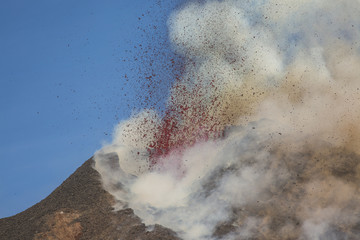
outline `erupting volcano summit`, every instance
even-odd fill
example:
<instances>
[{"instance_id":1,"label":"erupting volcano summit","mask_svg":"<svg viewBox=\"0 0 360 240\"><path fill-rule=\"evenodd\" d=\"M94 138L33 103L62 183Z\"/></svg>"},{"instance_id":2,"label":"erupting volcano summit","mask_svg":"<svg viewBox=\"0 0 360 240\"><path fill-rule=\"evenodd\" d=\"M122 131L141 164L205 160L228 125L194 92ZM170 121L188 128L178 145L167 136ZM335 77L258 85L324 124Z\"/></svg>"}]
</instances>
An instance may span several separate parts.
<instances>
[{"instance_id":1,"label":"erupting volcano summit","mask_svg":"<svg viewBox=\"0 0 360 240\"><path fill-rule=\"evenodd\" d=\"M66 199L61 204L61 212L51 212L53 218L36 218L48 224L46 230L34 234L39 239L44 239L54 227L52 219L58 218L73 229L75 239L113 239L113 235L121 239L183 239L187 240L234 239L358 239L360 235L360 77L360 2L356 0L270 0L258 1L236 0L215 0L193 1L189 0L174 11L168 20L169 37L174 53L182 60L180 75L175 79L167 97L166 111L160 112L151 107L134 112L128 120L121 121L115 128L113 141L94 154L94 168L100 175L104 192L98 196L99 205L92 210L82 210L83 205L67 210ZM89 237L97 231L88 229L98 221L86 215L98 211L106 217L107 225L101 236ZM17 215L5 224L18 221L26 215ZM145 84L152 84L149 76ZM104 206L103 199L111 199ZM57 194L57 189L48 199ZM87 168L86 172L96 173ZM107 208L112 205L114 212Z\"/></svg>"}]
</instances>

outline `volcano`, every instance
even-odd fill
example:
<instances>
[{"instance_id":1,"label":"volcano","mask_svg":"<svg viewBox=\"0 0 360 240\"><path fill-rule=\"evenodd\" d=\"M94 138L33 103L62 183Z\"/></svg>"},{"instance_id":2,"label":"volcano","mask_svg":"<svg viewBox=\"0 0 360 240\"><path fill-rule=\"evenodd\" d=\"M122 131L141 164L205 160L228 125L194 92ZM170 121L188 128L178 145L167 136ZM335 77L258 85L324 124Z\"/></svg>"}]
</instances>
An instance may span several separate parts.
<instances>
[{"instance_id":1,"label":"volcano","mask_svg":"<svg viewBox=\"0 0 360 240\"><path fill-rule=\"evenodd\" d=\"M359 2L347 0L287 1L271 0L258 2L254 1L230 0L210 1L190 1L175 11L168 20L169 38L175 53L181 57L180 75L173 80L163 111L157 111L156 105L134 110L128 119L120 121L114 130L112 142L105 145L87 162L46 199L23 213L0 221L0 232L4 239L134 239L177 239L192 240L285 239L290 240L359 239L360 229L360 41ZM154 91L163 91L151 77L145 77L150 99L154 100Z\"/></svg>"},{"instance_id":2,"label":"volcano","mask_svg":"<svg viewBox=\"0 0 360 240\"><path fill-rule=\"evenodd\" d=\"M39 240L45 239L50 240L62 239L60 240L101 239L130 239L167 240L178 239L173 231L156 224L150 229L143 224L140 218L135 215L132 209L126 208L120 211L114 212L112 207L114 200L112 196L102 188L102 186L99 174L93 168L94 161L91 157L46 198L28 209L18 214L11 217L0 219L0 239L14 240L19 239L24 240L28 239ZM118 161L116 154L108 155L108 159L114 162Z\"/></svg>"}]
</instances>

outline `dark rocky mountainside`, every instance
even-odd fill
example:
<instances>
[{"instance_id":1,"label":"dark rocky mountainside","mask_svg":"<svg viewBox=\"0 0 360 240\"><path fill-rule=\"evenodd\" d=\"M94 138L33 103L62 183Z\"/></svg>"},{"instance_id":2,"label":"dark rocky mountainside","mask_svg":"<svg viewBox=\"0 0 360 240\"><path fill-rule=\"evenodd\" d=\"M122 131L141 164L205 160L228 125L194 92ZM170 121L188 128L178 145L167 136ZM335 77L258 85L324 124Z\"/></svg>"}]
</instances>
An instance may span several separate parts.
<instances>
[{"instance_id":1,"label":"dark rocky mountainside","mask_svg":"<svg viewBox=\"0 0 360 240\"><path fill-rule=\"evenodd\" d=\"M64 240L101 240L111 240L115 239L128 240L140 240L144 239L153 240L167 240L178 239L174 232L157 224L152 230L148 230L139 217L135 215L132 209L126 209L114 212L112 206L114 200L112 196L102 188L99 174L92 168L93 160L91 157L54 191L46 198L40 202L26 210L18 214L11 217L0 219L0 239L3 240Z\"/></svg>"}]
</instances>

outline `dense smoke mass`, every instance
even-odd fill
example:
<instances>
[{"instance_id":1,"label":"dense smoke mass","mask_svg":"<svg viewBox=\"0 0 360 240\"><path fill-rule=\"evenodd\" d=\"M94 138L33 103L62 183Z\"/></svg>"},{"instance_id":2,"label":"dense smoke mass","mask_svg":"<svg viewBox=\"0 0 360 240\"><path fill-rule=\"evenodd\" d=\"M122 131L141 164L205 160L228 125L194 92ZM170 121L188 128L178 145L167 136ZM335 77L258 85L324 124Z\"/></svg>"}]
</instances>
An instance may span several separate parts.
<instances>
[{"instance_id":1,"label":"dense smoke mass","mask_svg":"<svg viewBox=\"0 0 360 240\"><path fill-rule=\"evenodd\" d=\"M276 0L253 1L239 0L190 1L174 12L168 20L169 36L175 52L184 58L184 69L180 78L175 81L168 97L166 114L162 116L149 108L135 114L128 120L122 122L116 127L114 141L96 153L96 169L101 173L105 189L115 196L117 201L116 208L131 207L147 225L160 224L174 230L183 239L355 239L360 235L360 126L360 50L358 41L360 36L360 2L353 0L280 1ZM120 159L118 163L109 162L105 154L116 152Z\"/></svg>"}]
</instances>

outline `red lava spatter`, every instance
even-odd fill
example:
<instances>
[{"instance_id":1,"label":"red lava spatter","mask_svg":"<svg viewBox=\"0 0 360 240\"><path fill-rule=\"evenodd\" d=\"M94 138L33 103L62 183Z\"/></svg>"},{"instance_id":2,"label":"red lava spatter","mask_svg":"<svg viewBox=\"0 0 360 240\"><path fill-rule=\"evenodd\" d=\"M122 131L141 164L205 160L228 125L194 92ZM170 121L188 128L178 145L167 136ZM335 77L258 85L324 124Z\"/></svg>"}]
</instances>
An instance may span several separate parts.
<instances>
[{"instance_id":1,"label":"red lava spatter","mask_svg":"<svg viewBox=\"0 0 360 240\"><path fill-rule=\"evenodd\" d=\"M215 108L220 104L217 100L217 97L207 97L207 91L215 92L214 90L204 89L201 82L194 83L192 87L186 87L186 84L182 84L182 81L191 81L189 80L181 80L178 78L173 87L173 93L170 97L169 102L160 126L155 135L155 141L149 146L150 162L152 167L156 167L159 163L159 158L164 157L172 153L181 157L183 150L194 145L196 143L218 138L223 136L223 130L219 127L220 122L208 111ZM215 88L215 86L212 82L209 87L211 88ZM181 167L181 163L176 163Z\"/></svg>"},{"instance_id":2,"label":"red lava spatter","mask_svg":"<svg viewBox=\"0 0 360 240\"><path fill-rule=\"evenodd\" d=\"M215 139L223 135L222 129L218 127L220 122L209 111L217 108L220 102L216 96L209 96L210 91L212 93L216 92L215 80L208 82L203 81L193 76L189 78L182 77L186 69L186 64L192 64L193 68L196 63L184 57L175 54L167 55L162 52L156 52L158 48L148 46L145 52L146 56L137 59L144 67L139 71L140 75L144 78L139 80L140 89L137 98L143 108L156 110L162 117L160 127L153 133L143 133L146 134L155 134L155 140L148 145L150 168L161 168L159 159L167 156L171 153L174 155L178 155L180 159L184 149L193 145L197 142ZM159 103L167 98L165 110L159 108ZM169 43L165 41L159 45L168 45ZM168 92L171 89L169 98L164 93ZM142 44L140 50L146 48ZM153 131L152 128L147 131Z\"/></svg>"}]
</instances>

